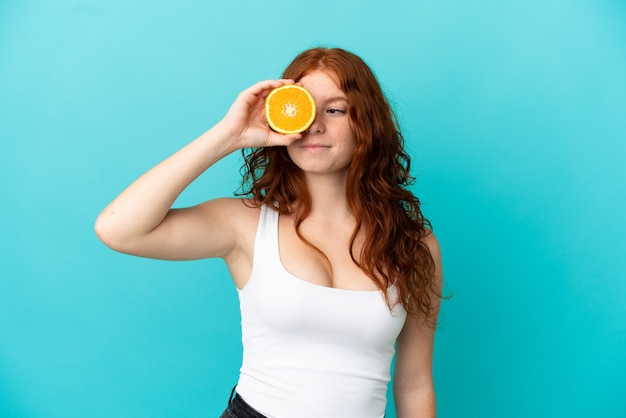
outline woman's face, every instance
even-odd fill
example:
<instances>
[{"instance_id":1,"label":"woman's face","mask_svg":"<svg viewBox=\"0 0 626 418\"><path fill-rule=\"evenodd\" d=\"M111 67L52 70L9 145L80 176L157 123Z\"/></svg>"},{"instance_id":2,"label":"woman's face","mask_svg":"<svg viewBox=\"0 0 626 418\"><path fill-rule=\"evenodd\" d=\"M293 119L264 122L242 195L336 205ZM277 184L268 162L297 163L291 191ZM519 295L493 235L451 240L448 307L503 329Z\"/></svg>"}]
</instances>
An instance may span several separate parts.
<instances>
[{"instance_id":1,"label":"woman's face","mask_svg":"<svg viewBox=\"0 0 626 418\"><path fill-rule=\"evenodd\" d=\"M351 126L349 112L349 104L346 96L339 86L335 78L327 72L317 70L307 74L300 79L299 83L309 91L315 100L317 111L316 117L310 128L304 132L301 140L296 141L287 147L288 154L294 163L306 173L317 174L338 174L345 175L352 160L356 142Z\"/></svg>"}]
</instances>

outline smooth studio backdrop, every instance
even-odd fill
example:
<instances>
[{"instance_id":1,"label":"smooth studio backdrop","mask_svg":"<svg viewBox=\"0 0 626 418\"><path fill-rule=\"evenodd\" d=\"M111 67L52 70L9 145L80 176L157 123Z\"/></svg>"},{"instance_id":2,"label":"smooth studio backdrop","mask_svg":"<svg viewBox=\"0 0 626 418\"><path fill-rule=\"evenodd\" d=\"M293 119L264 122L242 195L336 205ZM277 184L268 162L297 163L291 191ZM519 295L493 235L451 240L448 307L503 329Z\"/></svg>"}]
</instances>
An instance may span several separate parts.
<instances>
[{"instance_id":1,"label":"smooth studio backdrop","mask_svg":"<svg viewBox=\"0 0 626 418\"><path fill-rule=\"evenodd\" d=\"M297 52L319 44L344 47L359 54L373 67L399 116L413 160L417 192L441 242L447 287L454 297L443 303L434 364L440 418L626 417L626 224L624 214L626 203L626 5L619 0L433 1L339 2L215 1L0 1L0 353L0 417L217 417L237 377L241 352L237 296L224 264L219 260L169 262L141 259L114 253L97 241L92 225L100 210L137 176L218 122L240 90L261 79L276 78ZM238 188L240 157L233 154L192 185L176 203L183 206L230 194ZM396 416L390 401L388 417Z\"/></svg>"}]
</instances>

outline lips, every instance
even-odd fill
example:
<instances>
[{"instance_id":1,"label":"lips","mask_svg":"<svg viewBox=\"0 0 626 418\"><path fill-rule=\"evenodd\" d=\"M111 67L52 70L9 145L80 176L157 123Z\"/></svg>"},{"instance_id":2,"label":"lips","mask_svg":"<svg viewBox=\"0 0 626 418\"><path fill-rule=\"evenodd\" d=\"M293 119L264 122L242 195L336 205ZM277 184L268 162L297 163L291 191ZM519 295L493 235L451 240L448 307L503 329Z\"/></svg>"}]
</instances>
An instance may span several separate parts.
<instances>
[{"instance_id":1,"label":"lips","mask_svg":"<svg viewBox=\"0 0 626 418\"><path fill-rule=\"evenodd\" d=\"M304 144L300 146L302 149L307 151L314 152L319 152L332 148L328 145L316 143L311 143L313 144Z\"/></svg>"}]
</instances>

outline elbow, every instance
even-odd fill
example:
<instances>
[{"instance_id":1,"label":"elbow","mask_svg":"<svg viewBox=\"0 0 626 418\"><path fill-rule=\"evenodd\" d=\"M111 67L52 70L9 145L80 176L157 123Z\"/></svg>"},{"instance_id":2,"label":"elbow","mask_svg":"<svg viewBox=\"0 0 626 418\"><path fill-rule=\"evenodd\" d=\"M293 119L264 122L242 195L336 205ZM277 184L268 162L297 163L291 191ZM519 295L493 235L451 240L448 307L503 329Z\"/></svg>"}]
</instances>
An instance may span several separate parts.
<instances>
[{"instance_id":1,"label":"elbow","mask_svg":"<svg viewBox=\"0 0 626 418\"><path fill-rule=\"evenodd\" d=\"M118 252L131 255L143 255L142 249L145 244L144 236L137 234L132 227L130 228L121 220L117 218L111 213L105 210L97 218L94 225L94 231L98 239L104 244L111 249Z\"/></svg>"},{"instance_id":2,"label":"elbow","mask_svg":"<svg viewBox=\"0 0 626 418\"><path fill-rule=\"evenodd\" d=\"M119 252L128 252L124 250L123 242L116 231L115 225L104 211L97 218L94 225L94 231L98 239L109 248Z\"/></svg>"}]
</instances>

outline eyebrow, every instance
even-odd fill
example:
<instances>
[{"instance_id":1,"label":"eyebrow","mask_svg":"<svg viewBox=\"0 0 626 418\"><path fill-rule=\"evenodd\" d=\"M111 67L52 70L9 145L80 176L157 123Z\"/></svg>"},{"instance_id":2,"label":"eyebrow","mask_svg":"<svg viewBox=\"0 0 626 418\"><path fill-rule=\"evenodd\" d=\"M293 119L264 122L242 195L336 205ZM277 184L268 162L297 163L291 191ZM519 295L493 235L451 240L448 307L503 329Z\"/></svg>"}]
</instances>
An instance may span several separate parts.
<instances>
[{"instance_id":1,"label":"eyebrow","mask_svg":"<svg viewBox=\"0 0 626 418\"><path fill-rule=\"evenodd\" d=\"M333 96L323 101L324 104L327 104L339 101L349 102L348 101L347 97L343 96Z\"/></svg>"}]
</instances>

